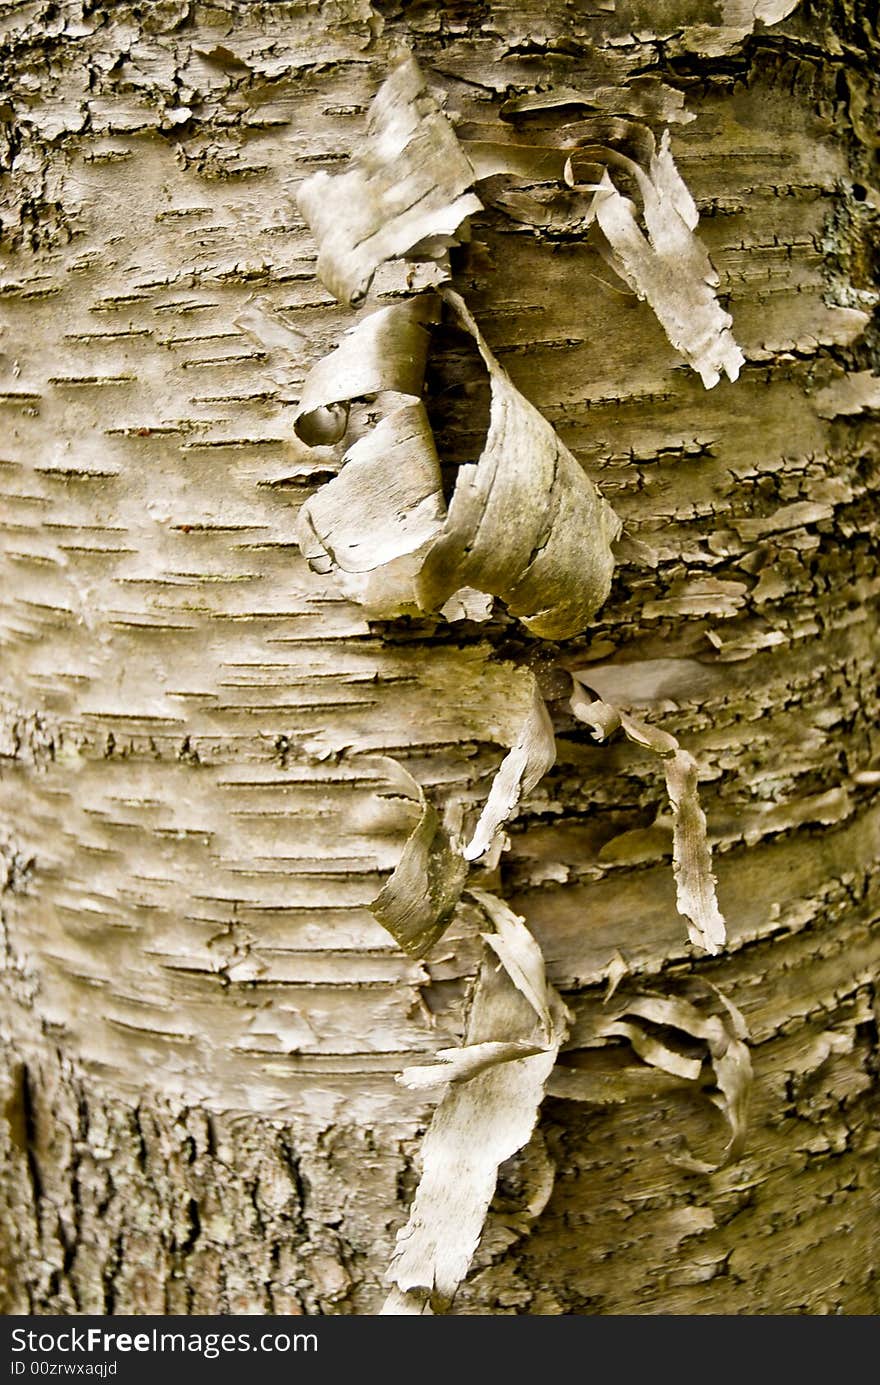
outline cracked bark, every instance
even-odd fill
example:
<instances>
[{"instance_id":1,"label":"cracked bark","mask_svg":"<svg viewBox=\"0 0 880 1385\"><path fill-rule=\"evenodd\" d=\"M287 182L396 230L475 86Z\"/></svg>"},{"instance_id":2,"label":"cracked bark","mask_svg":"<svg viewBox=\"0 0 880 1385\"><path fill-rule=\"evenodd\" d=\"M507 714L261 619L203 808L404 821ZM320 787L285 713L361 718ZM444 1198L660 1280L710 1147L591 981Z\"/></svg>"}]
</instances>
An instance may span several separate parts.
<instances>
[{"instance_id":1,"label":"cracked bark","mask_svg":"<svg viewBox=\"0 0 880 1385\"><path fill-rule=\"evenodd\" d=\"M393 1074L460 1040L462 997L478 953L463 927L422 964L401 955L367 910L411 826L382 793L381 755L401 757L427 790L480 796L501 756L498 727L529 688L510 663L535 651L515 626L372 625L303 563L293 543L297 508L336 463L295 443L291 421L300 380L350 321L314 278L314 245L291 203L298 179L344 160L395 48L411 46L469 137L496 139L501 101L539 86L595 90L616 114L628 75L655 73L684 96L697 119L673 126L673 144L748 362L739 381L706 393L675 356L658 325L581 239L538 234L493 210L478 219L459 281L494 351L626 522L611 600L561 658L592 667L602 697L635 697L697 757L731 947L719 958L696 960L676 914L662 768L625 743L597 747L565 712L568 680L545 676L560 756L517 820L497 885L534 930L576 1021L562 1064L587 1077L613 1073L625 1049L583 1047L619 953L634 984L670 992L692 970L720 985L750 1023L756 1079L745 1155L711 1176L677 1168L669 1154L717 1150L725 1130L705 1091L648 1068L625 1102L545 1101L539 1139L506 1169L477 1262L454 1313L876 1313L877 1173L877 543L876 289L876 29L858 6L808 4L747 40L710 41L697 4L626 5L577 19L562 5L169 4L18 4L2 18L2 513L2 1136L0 1305L5 1312L377 1313L382 1273L411 1196L427 1109ZM475 459L486 414L483 372L452 329L436 339L428 403L448 467ZM233 324L255 288L284 310L305 341L301 377L286 380Z\"/></svg>"}]
</instances>

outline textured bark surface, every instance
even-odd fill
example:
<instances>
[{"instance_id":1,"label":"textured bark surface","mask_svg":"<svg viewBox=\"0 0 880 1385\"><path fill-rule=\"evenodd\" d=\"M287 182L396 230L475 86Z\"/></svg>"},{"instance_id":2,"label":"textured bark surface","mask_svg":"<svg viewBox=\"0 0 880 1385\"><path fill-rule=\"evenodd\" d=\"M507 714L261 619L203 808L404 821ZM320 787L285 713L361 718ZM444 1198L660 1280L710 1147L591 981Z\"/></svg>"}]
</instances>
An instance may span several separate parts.
<instances>
[{"instance_id":1,"label":"textured bark surface","mask_svg":"<svg viewBox=\"0 0 880 1385\"><path fill-rule=\"evenodd\" d=\"M5 1312L377 1313L394 1233L406 1216L429 1106L392 1080L403 1065L459 1040L476 947L460 927L422 964L403 956L366 908L397 859L412 818L382 795L381 755L396 755L429 790L479 802L501 757L502 728L528 707L527 659L539 669L557 728L560 759L519 816L496 884L534 930L577 1021L563 1063L591 1074L633 1054L581 1047L620 953L634 985L670 993L694 970L722 987L749 1021L756 1075L746 1155L712 1176L687 1172L670 1159L684 1146L710 1157L726 1136L707 1092L644 1068L644 1093L611 1105L548 1099L538 1140L509 1166L458 1313L868 1313L880 1311L877 1074L878 841L876 449L877 107L877 36L868 6L803 4L786 23L738 40L706 3L481 5L19 3L1 14L0 537L2 924L0 1306ZM554 651L501 616L486 625L373 624L303 563L293 540L297 508L339 459L295 442L291 422L300 379L351 321L314 277L315 247L290 198L299 178L345 161L393 53L411 46L461 131L496 139L504 97L554 83L594 91L599 109L626 113L625 80L652 72L683 92L694 121L672 125L675 158L693 194L747 368L707 394L652 318L582 239L542 236L494 211L478 217L459 282L494 351L625 520L612 596L585 637ZM603 698L653 691L653 710L697 758L731 945L719 959L698 960L676 911L661 766L628 743L598 747L570 716L551 654L604 666ZM485 374L460 331L437 334L428 404L449 467L477 456L486 422ZM286 381L233 322L256 289L304 333L302 371Z\"/></svg>"}]
</instances>

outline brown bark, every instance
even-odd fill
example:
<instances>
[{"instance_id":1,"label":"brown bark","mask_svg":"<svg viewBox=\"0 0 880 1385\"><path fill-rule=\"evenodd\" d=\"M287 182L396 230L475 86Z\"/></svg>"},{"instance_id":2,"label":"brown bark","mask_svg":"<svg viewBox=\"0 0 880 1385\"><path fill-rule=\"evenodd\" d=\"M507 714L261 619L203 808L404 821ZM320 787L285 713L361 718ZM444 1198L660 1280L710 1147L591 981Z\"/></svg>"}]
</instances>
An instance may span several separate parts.
<instances>
[{"instance_id":1,"label":"brown bark","mask_svg":"<svg viewBox=\"0 0 880 1385\"><path fill-rule=\"evenodd\" d=\"M169 3L14 5L3 18L2 383L0 397L3 899L0 1305L6 1312L377 1313L394 1232L405 1218L429 1106L393 1082L403 1064L458 1040L474 942L460 927L422 964L402 956L366 908L399 853L408 826L382 795L381 755L398 755L432 793L481 799L500 756L498 727L529 694L518 661L538 663L556 724L560 758L517 819L496 885L532 926L577 1021L563 1064L589 1072L633 1054L582 1047L619 952L634 986L672 994L693 972L718 984L748 1019L756 1076L745 1156L711 1176L682 1170L669 1155L720 1150L725 1134L707 1091L644 1068L644 1095L606 1105L547 1098L539 1139L506 1170L483 1246L454 1313L868 1313L878 1311L877 1012L876 384L876 48L867 8L802 4L790 19L749 36L696 3L540 6ZM747 368L707 393L586 241L538 235L494 211L477 219L458 285L516 385L544 412L626 523L612 596L585 636L559 649L527 639L502 613L485 626L371 624L303 563L292 540L296 510L329 465L292 438L296 379L285 390L234 321L255 288L285 309L307 338L301 372L333 345L350 318L314 278L315 247L289 196L302 175L337 164L355 146L369 101L399 46L414 48L459 128L492 136L504 95L554 83L594 91L601 110L622 112L626 79L652 72L684 93L696 120L672 125L675 159L693 193ZM697 758L731 944L719 959L699 959L676 912L661 767L631 744L596 746L568 714L555 657L620 666L621 700L650 680L654 712ZM429 399L444 462L473 459L485 428L483 372L450 327L437 336Z\"/></svg>"}]
</instances>

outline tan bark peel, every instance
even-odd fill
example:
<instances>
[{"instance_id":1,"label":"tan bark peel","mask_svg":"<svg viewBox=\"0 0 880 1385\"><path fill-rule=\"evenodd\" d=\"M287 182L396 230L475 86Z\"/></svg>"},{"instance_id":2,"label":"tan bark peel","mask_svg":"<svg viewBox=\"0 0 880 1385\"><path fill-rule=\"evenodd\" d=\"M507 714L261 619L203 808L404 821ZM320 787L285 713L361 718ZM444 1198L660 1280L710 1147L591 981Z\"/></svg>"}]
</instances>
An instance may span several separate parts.
<instances>
[{"instance_id":1,"label":"tan bark peel","mask_svg":"<svg viewBox=\"0 0 880 1385\"><path fill-rule=\"evenodd\" d=\"M570 151L561 171L566 183L577 192L588 195L577 223L584 230L594 220L601 230L606 261L640 298L648 302L673 346L700 375L706 388L712 388L724 373L734 382L745 360L731 333L732 317L721 308L714 290L720 282L705 247L695 234L699 218L697 208L672 158L668 129L664 132L658 154L650 128L635 120L596 115L560 130L561 147ZM502 172L547 179L555 176L552 147L484 144L466 145L479 178ZM507 107L522 115L589 103L583 93L562 88L532 97L521 98ZM639 187L645 230L639 225L633 203L615 187L610 170L620 168ZM527 206L539 219L552 217L534 197L527 197ZM500 198L516 217L516 202Z\"/></svg>"},{"instance_id":2,"label":"tan bark peel","mask_svg":"<svg viewBox=\"0 0 880 1385\"><path fill-rule=\"evenodd\" d=\"M454 1048L437 1050L435 1056L441 1062L404 1069L399 1079L402 1085L412 1090L430 1090L445 1089L449 1083L467 1080L498 1064L536 1055L543 1051L543 1045L530 1044L524 1041L488 1041Z\"/></svg>"},{"instance_id":3,"label":"tan bark peel","mask_svg":"<svg viewBox=\"0 0 880 1385\"><path fill-rule=\"evenodd\" d=\"M411 956L420 957L426 954L446 929L462 891L469 865L497 845L503 825L515 814L522 796L534 787L556 760L555 733L534 677L530 672L531 702L525 717L516 731L513 747L500 764L471 840L462 849L455 845L420 786L397 760L385 759L384 764L395 789L420 807L420 817L403 850L402 857L391 877L370 907L373 914ZM486 896L485 911L494 919L490 896ZM499 937L503 930L496 920L495 925Z\"/></svg>"},{"instance_id":4,"label":"tan bark peel","mask_svg":"<svg viewBox=\"0 0 880 1385\"><path fill-rule=\"evenodd\" d=\"M765 27L774 25L790 15L798 6L801 0L722 0L719 21L693 24L686 27L682 35L685 46L707 56L722 56L735 50L748 35L752 34L759 22Z\"/></svg>"},{"instance_id":5,"label":"tan bark peel","mask_svg":"<svg viewBox=\"0 0 880 1385\"><path fill-rule=\"evenodd\" d=\"M443 1303L449 1302L466 1274L477 1245L496 1184L499 1165L523 1147L533 1132L544 1091L570 1018L561 998L546 981L542 955L525 923L499 900L479 890L471 892L492 925L484 936L503 965L499 968L486 952L472 1000L465 1047L448 1055L448 1066L409 1070L401 1079L411 1086L429 1087L440 1083L446 1087L422 1146L423 1171L406 1226L400 1232L388 1276L399 1292L436 1294ZM394 1291L383 1312L401 1312Z\"/></svg>"},{"instance_id":6,"label":"tan bark peel","mask_svg":"<svg viewBox=\"0 0 880 1385\"><path fill-rule=\"evenodd\" d=\"M574 689L570 702L571 710L578 719L590 726L596 739L604 739L619 728L632 741L662 757L673 822L673 867L676 883L676 902L679 913L685 918L691 943L717 955L726 940L726 924L718 905L705 816L698 800L698 767L692 756L681 748L675 737L585 693L581 684L587 680L588 673L573 673Z\"/></svg>"},{"instance_id":7,"label":"tan bark peel","mask_svg":"<svg viewBox=\"0 0 880 1385\"><path fill-rule=\"evenodd\" d=\"M640 298L647 300L673 345L700 375L704 385L711 389L724 373L734 382L745 360L731 333L732 317L721 308L714 290L720 281L706 250L694 233L698 220L698 211L675 165L665 131L659 153L652 153L646 173L638 163L619 156L639 186L647 235L639 227L632 202L615 187L607 170L595 198L595 217L607 242L608 262Z\"/></svg>"},{"instance_id":8,"label":"tan bark peel","mask_svg":"<svg viewBox=\"0 0 880 1385\"><path fill-rule=\"evenodd\" d=\"M479 140L463 140L462 145L472 167L475 180L484 181L498 174L508 174L534 182L556 181L562 178L568 153L557 145L534 144L516 144Z\"/></svg>"},{"instance_id":9,"label":"tan bark peel","mask_svg":"<svg viewBox=\"0 0 880 1385\"><path fill-rule=\"evenodd\" d=\"M502 104L498 113L502 119L511 120L519 116L573 107L614 111L615 105L621 114L684 124L695 120L695 115L685 108L683 93L672 88L655 77L644 76L631 78L624 88L599 88L589 91L565 87L555 87L509 99Z\"/></svg>"},{"instance_id":10,"label":"tan bark peel","mask_svg":"<svg viewBox=\"0 0 880 1385\"><path fill-rule=\"evenodd\" d=\"M840 417L853 417L880 412L880 376L867 371L841 376L815 395L816 411L821 418L834 419Z\"/></svg>"},{"instance_id":11,"label":"tan bark peel","mask_svg":"<svg viewBox=\"0 0 880 1385\"><path fill-rule=\"evenodd\" d=\"M388 1295L379 1315L433 1315L433 1310L430 1304L429 1296L425 1293L412 1292L405 1293L393 1288Z\"/></svg>"},{"instance_id":12,"label":"tan bark peel","mask_svg":"<svg viewBox=\"0 0 880 1385\"><path fill-rule=\"evenodd\" d=\"M385 885L369 907L374 915L409 955L418 958L426 954L446 929L458 903L469 867L441 823L436 809L428 802L420 785L398 762L387 758L384 765L396 791L417 804L420 812L418 823L406 843L398 865Z\"/></svg>"},{"instance_id":13,"label":"tan bark peel","mask_svg":"<svg viewBox=\"0 0 880 1385\"><path fill-rule=\"evenodd\" d=\"M473 173L450 126L428 91L417 63L410 57L403 61L382 85L370 109L365 142L351 170L334 177L322 171L307 179L299 188L297 201L319 244L317 274L338 300L351 304L362 300L380 263L417 253L419 244L439 237L442 254L466 217L482 208L472 191ZM427 258L434 258L429 244Z\"/></svg>"},{"instance_id":14,"label":"tan bark peel","mask_svg":"<svg viewBox=\"0 0 880 1385\"><path fill-rule=\"evenodd\" d=\"M536 683L534 683L532 705L513 746L503 761L493 781L489 795L471 839L462 852L468 861L476 860L490 850L504 825L515 813L522 796L530 792L555 762L556 751L554 730Z\"/></svg>"},{"instance_id":15,"label":"tan bark peel","mask_svg":"<svg viewBox=\"0 0 880 1385\"><path fill-rule=\"evenodd\" d=\"M559 997L547 979L543 954L522 920L497 896L478 888L472 888L469 892L490 922L491 927L481 933L488 946L493 950L516 987L531 1005L540 1022L546 1043L552 1043L558 1016Z\"/></svg>"},{"instance_id":16,"label":"tan bark peel","mask_svg":"<svg viewBox=\"0 0 880 1385\"><path fill-rule=\"evenodd\" d=\"M543 416L516 389L492 353L461 297L447 288L442 295L477 346L490 375L491 409L488 437L477 464L461 467L444 531L428 553L419 580L420 599L425 609L437 609L459 588L468 585L500 597L532 633L548 639L563 639L580 632L608 595L614 563L611 545L620 532L620 521Z\"/></svg>"},{"instance_id":17,"label":"tan bark peel","mask_svg":"<svg viewBox=\"0 0 880 1385\"><path fill-rule=\"evenodd\" d=\"M683 1055L644 1024L675 1030L706 1044L718 1091L710 1097L724 1115L730 1129L730 1137L719 1162L701 1160L688 1153L677 1157L675 1162L696 1173L713 1173L741 1156L745 1144L752 1077L752 1066L747 1042L749 1033L742 1014L721 991L707 983L720 1004L723 1014L708 1014L689 1001L680 997L640 996L624 1001L618 1017L599 1027L596 1035L627 1038L644 1063L689 1081L699 1081L703 1061Z\"/></svg>"},{"instance_id":18,"label":"tan bark peel","mask_svg":"<svg viewBox=\"0 0 880 1385\"><path fill-rule=\"evenodd\" d=\"M688 932L691 942L711 953L718 953L726 940L726 925L717 903L715 878L712 869L706 819L698 798L698 765L688 752L679 749L666 759L664 766L665 778L673 816L673 869L676 881L677 907L688 923Z\"/></svg>"}]
</instances>

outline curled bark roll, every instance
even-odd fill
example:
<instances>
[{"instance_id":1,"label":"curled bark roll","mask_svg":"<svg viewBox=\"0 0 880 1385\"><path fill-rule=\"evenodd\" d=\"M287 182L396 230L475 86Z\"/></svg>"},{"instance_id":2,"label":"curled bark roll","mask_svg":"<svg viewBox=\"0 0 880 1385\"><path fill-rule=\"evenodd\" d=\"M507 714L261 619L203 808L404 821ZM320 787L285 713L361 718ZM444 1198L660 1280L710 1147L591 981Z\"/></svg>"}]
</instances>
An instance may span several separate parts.
<instances>
[{"instance_id":1,"label":"curled bark roll","mask_svg":"<svg viewBox=\"0 0 880 1385\"><path fill-rule=\"evenodd\" d=\"M491 394L490 428L478 463L461 467L443 531L427 555L419 581L419 600L425 609L437 608L460 587L467 585L499 596L532 633L548 639L563 639L581 632L608 595L614 563L611 545L620 532L620 522L548 422L515 387L494 356L461 297L449 288L442 295L476 344L489 373Z\"/></svg>"},{"instance_id":2,"label":"curled bark roll","mask_svg":"<svg viewBox=\"0 0 880 1385\"><path fill-rule=\"evenodd\" d=\"M421 787L403 766L387 758L384 766L390 782L390 793L403 797L418 806L419 818L405 845L399 863L379 894L370 905L371 911L404 951L416 958L424 956L445 931L456 909L468 871L467 863L442 823L436 810L427 800Z\"/></svg>"},{"instance_id":3,"label":"curled bark roll","mask_svg":"<svg viewBox=\"0 0 880 1385\"><path fill-rule=\"evenodd\" d=\"M426 413L419 398L427 353L428 327L440 308L433 293L409 299L366 316L307 374L293 423L302 440L338 441L345 433L351 400L380 397L384 414L375 428L348 448L339 474L304 504L297 527L302 551L316 571L334 573L346 595L361 601L373 616L388 618L404 612L471 611L473 591L501 598L530 631L545 638L563 639L580 633L608 595L614 563L611 545L620 532L620 521L550 425L514 385L496 359L460 297L448 288L442 295L464 329L473 337L489 374L492 401L489 431L478 462L460 468L448 513L442 491L440 467Z\"/></svg>"},{"instance_id":4,"label":"curled bark roll","mask_svg":"<svg viewBox=\"0 0 880 1385\"><path fill-rule=\"evenodd\" d=\"M423 294L364 316L331 354L319 361L306 378L293 422L302 440L338 441L346 432L351 400L381 397L379 423L346 450L339 474L313 494L300 511L297 528L301 551L316 572L333 573L344 595L363 604L370 614L383 618L418 609L414 582L427 547L441 532L446 515L439 461L425 408L420 399L429 340L428 326L439 313L435 298Z\"/></svg>"}]
</instances>

